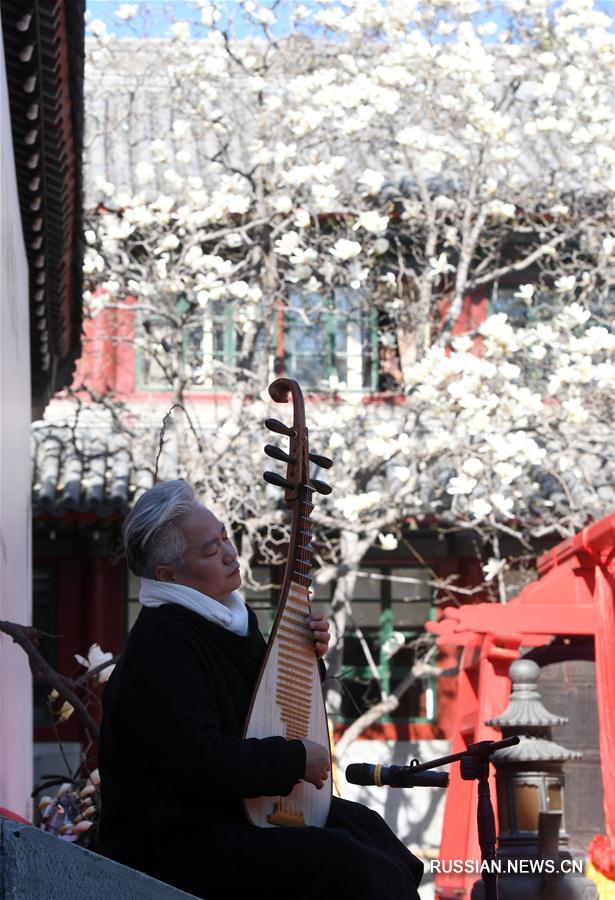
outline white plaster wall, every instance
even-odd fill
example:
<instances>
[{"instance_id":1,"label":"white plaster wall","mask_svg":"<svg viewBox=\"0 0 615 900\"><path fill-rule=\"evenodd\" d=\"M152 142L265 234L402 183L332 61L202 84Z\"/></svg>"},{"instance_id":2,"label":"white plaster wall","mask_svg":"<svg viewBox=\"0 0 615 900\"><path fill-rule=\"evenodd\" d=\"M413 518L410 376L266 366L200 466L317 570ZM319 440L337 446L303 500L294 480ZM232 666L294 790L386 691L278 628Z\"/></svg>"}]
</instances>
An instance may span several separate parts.
<instances>
[{"instance_id":1,"label":"white plaster wall","mask_svg":"<svg viewBox=\"0 0 615 900\"><path fill-rule=\"evenodd\" d=\"M31 410L28 297L28 273L16 187L3 44L0 38L0 418L0 619L29 624L31 620L31 530L29 436ZM32 765L32 701L31 676L25 652L4 635L0 635L0 805L29 818L31 813Z\"/></svg>"},{"instance_id":2,"label":"white plaster wall","mask_svg":"<svg viewBox=\"0 0 615 900\"><path fill-rule=\"evenodd\" d=\"M401 766L409 764L413 757L423 762L450 754L450 742L443 740L409 742L404 741L358 740L352 743L339 763L338 772L338 784L342 798L363 803L381 814L403 843L411 849L427 850L439 848L446 790L426 787L407 789L384 787L363 787L346 782L344 773L347 766L354 763L363 763Z\"/></svg>"},{"instance_id":3,"label":"white plaster wall","mask_svg":"<svg viewBox=\"0 0 615 900\"><path fill-rule=\"evenodd\" d=\"M409 742L399 741L356 740L348 749L341 760L338 769L338 784L342 798L359 802L380 813L400 840L424 861L425 871L419 890L420 900L433 900L434 894L433 877L430 872L430 858L436 857L440 845L446 793L445 789L424 787L408 789L365 787L349 784L344 775L347 766L354 763L363 763L389 765L409 765L413 757L423 762L450 754L450 742L443 740Z\"/></svg>"}]
</instances>

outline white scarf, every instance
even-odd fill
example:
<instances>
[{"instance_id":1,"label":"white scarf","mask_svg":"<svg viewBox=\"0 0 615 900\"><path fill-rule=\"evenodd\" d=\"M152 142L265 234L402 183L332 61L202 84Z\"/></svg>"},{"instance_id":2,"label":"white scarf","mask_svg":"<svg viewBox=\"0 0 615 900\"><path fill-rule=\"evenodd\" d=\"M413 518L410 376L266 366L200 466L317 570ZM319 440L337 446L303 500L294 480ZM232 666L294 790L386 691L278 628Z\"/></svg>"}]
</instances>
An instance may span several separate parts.
<instances>
[{"instance_id":1,"label":"white scarf","mask_svg":"<svg viewBox=\"0 0 615 900\"><path fill-rule=\"evenodd\" d=\"M192 610L208 620L240 636L246 636L248 632L248 609L238 592L232 592L220 602L196 590L185 585L142 578L139 599L140 604L147 607L158 607L165 604L176 604Z\"/></svg>"}]
</instances>

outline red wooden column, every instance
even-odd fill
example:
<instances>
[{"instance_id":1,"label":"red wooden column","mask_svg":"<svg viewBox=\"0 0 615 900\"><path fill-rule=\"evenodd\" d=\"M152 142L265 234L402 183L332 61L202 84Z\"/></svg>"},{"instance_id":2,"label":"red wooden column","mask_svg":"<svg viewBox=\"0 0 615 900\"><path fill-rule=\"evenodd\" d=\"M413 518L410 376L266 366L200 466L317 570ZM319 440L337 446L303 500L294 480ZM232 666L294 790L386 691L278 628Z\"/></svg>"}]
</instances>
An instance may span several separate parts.
<instances>
[{"instance_id":1,"label":"red wooden column","mask_svg":"<svg viewBox=\"0 0 615 900\"><path fill-rule=\"evenodd\" d=\"M598 617L601 624L595 635L596 681L598 700L599 738L601 759L607 762L615 751L615 665L613 658L615 643L615 591L612 577L608 579L603 569L596 568L595 597ZM615 766L612 761L602 767L602 774L604 790L604 804L605 824L612 848L613 861L615 865Z\"/></svg>"},{"instance_id":2,"label":"red wooden column","mask_svg":"<svg viewBox=\"0 0 615 900\"><path fill-rule=\"evenodd\" d=\"M451 753L463 752L469 745L481 740L498 740L501 732L484 724L485 720L497 715L506 708L510 693L509 665L519 654L520 635L467 635L460 665L457 708ZM451 767L439 857L440 862L452 863L457 860L469 860L480 861L481 856L476 823L477 809L477 782L462 780L459 765L455 762ZM436 895L447 900L456 900L460 897L469 897L473 885L477 878L476 874L452 871L448 875L436 875ZM492 768L489 781L493 805L497 815L497 799L495 785L495 774Z\"/></svg>"},{"instance_id":3,"label":"red wooden column","mask_svg":"<svg viewBox=\"0 0 615 900\"><path fill-rule=\"evenodd\" d=\"M77 673L79 669L74 653L83 654L87 647L83 647L82 632L83 613L82 604L83 582L83 562L79 559L60 559L57 564L57 631L58 639L56 643L57 648L56 669L64 675L70 676Z\"/></svg>"},{"instance_id":4,"label":"red wooden column","mask_svg":"<svg viewBox=\"0 0 615 900\"><path fill-rule=\"evenodd\" d=\"M588 855L592 864L615 887L615 766L612 759L615 748L615 665L613 661L615 642L615 516L610 527L597 532L587 547L596 561L594 573L594 597L597 619L600 625L595 634L596 681L598 708L599 742L604 793L603 801L606 835L595 836L588 849Z\"/></svg>"},{"instance_id":5,"label":"red wooden column","mask_svg":"<svg viewBox=\"0 0 615 900\"><path fill-rule=\"evenodd\" d=\"M125 624L126 580L125 564L121 561L113 564L108 557L100 556L92 558L89 568L88 577L83 594L83 612L84 620L83 635L84 653L94 643L98 643L104 651L109 651L118 654L123 648Z\"/></svg>"}]
</instances>

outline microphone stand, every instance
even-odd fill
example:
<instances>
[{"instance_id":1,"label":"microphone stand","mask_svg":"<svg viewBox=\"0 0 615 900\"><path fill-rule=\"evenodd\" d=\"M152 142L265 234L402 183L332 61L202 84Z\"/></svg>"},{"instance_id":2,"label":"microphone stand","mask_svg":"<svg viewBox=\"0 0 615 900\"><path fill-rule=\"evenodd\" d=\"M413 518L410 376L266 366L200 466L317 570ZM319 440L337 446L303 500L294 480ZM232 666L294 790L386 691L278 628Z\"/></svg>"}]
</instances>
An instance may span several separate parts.
<instances>
[{"instance_id":1,"label":"microphone stand","mask_svg":"<svg viewBox=\"0 0 615 900\"><path fill-rule=\"evenodd\" d=\"M493 864L496 857L496 836L495 818L488 781L490 756L498 750L518 744L520 740L518 736L513 736L500 741L485 740L469 745L465 751L436 759L423 763L413 760L408 768L413 774L457 761L460 761L460 773L463 780L478 780L478 790L477 821L479 842L481 850L481 862L487 863L481 874L484 887L485 900L498 900L497 873Z\"/></svg>"}]
</instances>

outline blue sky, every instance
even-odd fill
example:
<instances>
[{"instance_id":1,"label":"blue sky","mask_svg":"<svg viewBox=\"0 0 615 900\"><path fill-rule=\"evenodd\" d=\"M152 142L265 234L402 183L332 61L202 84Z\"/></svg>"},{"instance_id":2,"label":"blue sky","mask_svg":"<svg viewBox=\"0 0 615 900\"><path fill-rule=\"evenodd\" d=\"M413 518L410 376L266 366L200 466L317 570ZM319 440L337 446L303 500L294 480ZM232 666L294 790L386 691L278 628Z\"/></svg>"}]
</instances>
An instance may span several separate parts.
<instances>
[{"instance_id":1,"label":"blue sky","mask_svg":"<svg viewBox=\"0 0 615 900\"><path fill-rule=\"evenodd\" d=\"M131 5L138 5L138 12L134 23L121 21L114 13L118 8L126 4L126 0L87 0L86 7L90 20L101 19L107 24L109 31L120 36L131 36L143 34L143 26L147 29L146 34L151 37L166 37L168 27L175 19L184 19L199 23L194 34L200 36L206 31L200 24L200 10L185 0L132 0ZM278 24L274 30L277 35L288 31L290 14L294 5L298 5L301 0L283 0L276 9ZM217 4L221 10L227 10L231 14L239 11L238 4L233 0L223 0ZM244 19L244 23L237 23L233 33L240 37L249 32ZM261 6L270 6L268 2L257 0ZM310 0L303 4L310 7Z\"/></svg>"},{"instance_id":2,"label":"blue sky","mask_svg":"<svg viewBox=\"0 0 615 900\"><path fill-rule=\"evenodd\" d=\"M116 9L125 4L126 0L87 0L87 12L90 20L101 19L106 23L110 32L123 36L145 35L152 37L167 37L169 25L176 19L191 20L199 24L194 30L195 36L202 36L206 31L200 24L200 11L192 4L183 0L132 0L139 10L135 23L124 22L115 15ZM313 0L281 0L276 9L278 21L274 29L275 34L282 35L288 32L293 7L301 3L309 8L317 6ZM484 11L476 15L475 20L491 20L502 23L504 16L497 11L497 4L483 0ZM243 17L239 17L234 23L233 32L236 37L241 37L254 32L254 26L247 23ZM615 18L615 0L599 0L594 4L597 8ZM240 11L236 0L219 0L218 7L232 15ZM261 6L271 6L270 0L255 0ZM554 7L562 0L554 0Z\"/></svg>"}]
</instances>

